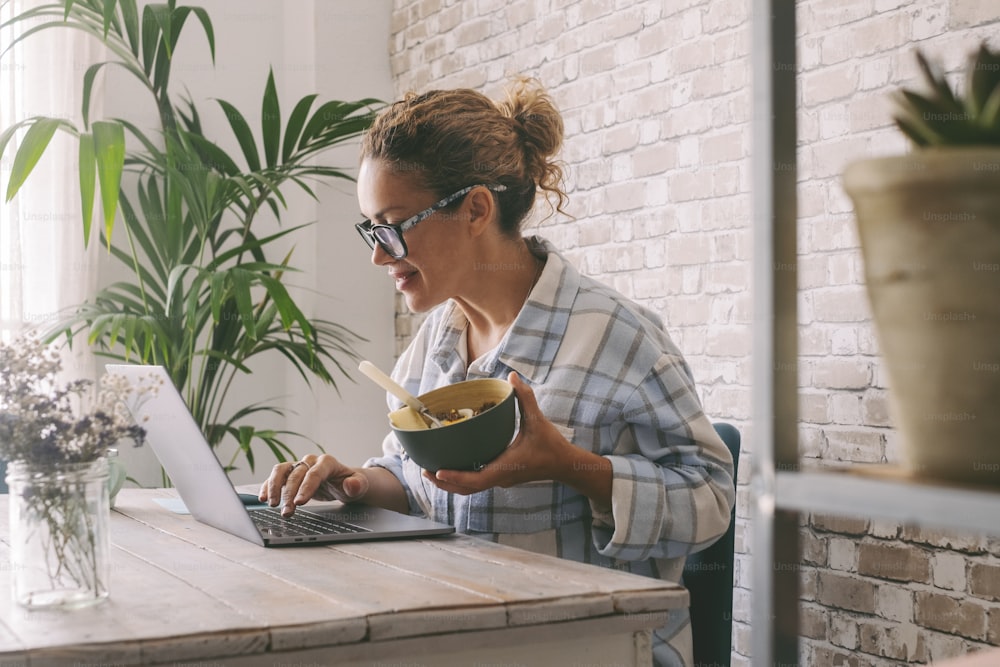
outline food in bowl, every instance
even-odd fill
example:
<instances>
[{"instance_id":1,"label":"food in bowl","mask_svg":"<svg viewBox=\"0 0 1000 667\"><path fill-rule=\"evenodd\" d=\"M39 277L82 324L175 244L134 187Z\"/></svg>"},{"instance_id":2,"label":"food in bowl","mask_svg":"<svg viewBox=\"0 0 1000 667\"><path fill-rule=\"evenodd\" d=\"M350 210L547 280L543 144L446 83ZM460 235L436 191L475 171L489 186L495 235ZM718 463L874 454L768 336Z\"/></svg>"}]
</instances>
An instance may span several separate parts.
<instances>
[{"instance_id":1,"label":"food in bowl","mask_svg":"<svg viewBox=\"0 0 1000 667\"><path fill-rule=\"evenodd\" d=\"M501 453L511 441L515 428L515 398L512 385L503 379L483 378L458 383L433 390L418 397L430 413L442 422L442 426L435 428L418 412L406 406L389 414L390 425L407 455L423 468L432 472L442 468L468 470L478 470Z\"/></svg>"},{"instance_id":2,"label":"food in bowl","mask_svg":"<svg viewBox=\"0 0 1000 667\"><path fill-rule=\"evenodd\" d=\"M497 405L497 401L488 401L475 408L453 408L446 411L431 413L440 422L440 426L430 422L418 412L407 406L389 414L391 425L397 428L408 430L432 429L450 425L479 415Z\"/></svg>"},{"instance_id":3,"label":"food in bowl","mask_svg":"<svg viewBox=\"0 0 1000 667\"><path fill-rule=\"evenodd\" d=\"M452 409L446 412L441 412L434 415L443 427L478 415L495 406L496 401L489 401L484 403L478 409L466 408ZM430 428L438 428L431 423Z\"/></svg>"},{"instance_id":4,"label":"food in bowl","mask_svg":"<svg viewBox=\"0 0 1000 667\"><path fill-rule=\"evenodd\" d=\"M471 417L476 415L476 411L469 408L462 408L460 409L453 409L445 413L439 413L435 416L442 426L446 426ZM433 423L431 427L436 427Z\"/></svg>"}]
</instances>

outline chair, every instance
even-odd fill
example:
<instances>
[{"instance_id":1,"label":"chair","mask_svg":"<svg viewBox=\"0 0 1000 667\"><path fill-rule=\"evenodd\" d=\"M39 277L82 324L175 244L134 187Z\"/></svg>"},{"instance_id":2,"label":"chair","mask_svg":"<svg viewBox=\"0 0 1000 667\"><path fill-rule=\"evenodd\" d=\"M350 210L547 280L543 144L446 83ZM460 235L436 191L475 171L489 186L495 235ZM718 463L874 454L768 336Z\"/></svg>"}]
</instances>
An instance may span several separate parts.
<instances>
[{"instance_id":1,"label":"chair","mask_svg":"<svg viewBox=\"0 0 1000 667\"><path fill-rule=\"evenodd\" d=\"M694 667L729 667L731 658L734 557L735 525L735 510L734 506L729 527L725 534L707 549L688 556L684 569L683 582L690 595L690 612L693 641ZM715 423L715 429L732 453L735 483L741 440L740 432L729 423Z\"/></svg>"}]
</instances>

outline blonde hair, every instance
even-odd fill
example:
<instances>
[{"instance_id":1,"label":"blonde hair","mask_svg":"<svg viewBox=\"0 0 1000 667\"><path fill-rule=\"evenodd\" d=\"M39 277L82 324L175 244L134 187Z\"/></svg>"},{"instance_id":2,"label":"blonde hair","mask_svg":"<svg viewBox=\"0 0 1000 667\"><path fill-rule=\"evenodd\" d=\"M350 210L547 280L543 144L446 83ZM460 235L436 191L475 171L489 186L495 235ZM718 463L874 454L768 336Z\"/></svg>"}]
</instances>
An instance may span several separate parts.
<instances>
[{"instance_id":1,"label":"blonde hair","mask_svg":"<svg viewBox=\"0 0 1000 667\"><path fill-rule=\"evenodd\" d=\"M500 212L500 227L506 234L516 235L534 204L539 189L552 205L551 198L556 200L554 209L562 213L568 198L562 188L563 171L555 157L562 145L564 128L562 118L553 101L536 80L521 78L508 88L505 101L497 102L472 89L434 90L421 94L409 93L380 113L363 138L361 158L384 161L398 173L405 173L442 197L472 184L505 185L507 189L495 194Z\"/></svg>"}]
</instances>

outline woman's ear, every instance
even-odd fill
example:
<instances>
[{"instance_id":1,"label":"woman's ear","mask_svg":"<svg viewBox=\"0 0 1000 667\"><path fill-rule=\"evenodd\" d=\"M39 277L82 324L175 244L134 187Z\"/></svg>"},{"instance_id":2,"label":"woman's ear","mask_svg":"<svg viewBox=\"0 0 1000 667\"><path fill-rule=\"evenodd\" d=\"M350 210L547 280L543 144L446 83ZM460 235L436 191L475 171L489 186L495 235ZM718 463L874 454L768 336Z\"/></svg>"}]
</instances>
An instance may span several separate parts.
<instances>
[{"instance_id":1,"label":"woman's ear","mask_svg":"<svg viewBox=\"0 0 1000 667\"><path fill-rule=\"evenodd\" d=\"M489 189L484 186L480 186L473 189L465 198L465 207L470 216L469 223L470 234L477 237L490 227L497 212L494 199Z\"/></svg>"}]
</instances>

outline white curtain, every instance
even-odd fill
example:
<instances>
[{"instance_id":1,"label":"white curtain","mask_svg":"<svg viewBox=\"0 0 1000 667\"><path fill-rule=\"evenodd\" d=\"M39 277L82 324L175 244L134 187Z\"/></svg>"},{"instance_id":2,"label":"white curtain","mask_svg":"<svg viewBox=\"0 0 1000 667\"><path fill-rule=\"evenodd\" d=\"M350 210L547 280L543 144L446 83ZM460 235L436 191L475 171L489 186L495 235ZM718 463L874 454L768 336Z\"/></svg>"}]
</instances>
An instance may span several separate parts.
<instances>
[{"instance_id":1,"label":"white curtain","mask_svg":"<svg viewBox=\"0 0 1000 667\"><path fill-rule=\"evenodd\" d=\"M77 144L75 139L59 131L19 194L10 203L0 203L0 334L7 339L27 327L37 326L53 321L59 311L83 301L95 294L97 279L97 254L100 244L95 235L88 250L83 244L77 164ZM79 31L56 28L29 36L0 59L0 128L6 128L23 119L39 115L66 118L81 127L82 76L88 66L101 58L103 48L96 39ZM74 347L74 354L66 356L67 372L76 376L93 377L93 360L82 341ZM0 202L5 199L16 142L6 149L0 169ZM31 6L41 4L38 0L15 0L0 4L0 23ZM94 91L90 118L102 117L100 89ZM13 29L0 34L0 51L5 50L15 36Z\"/></svg>"}]
</instances>

